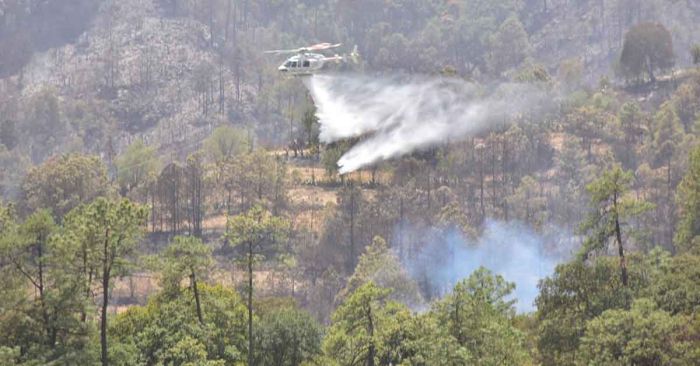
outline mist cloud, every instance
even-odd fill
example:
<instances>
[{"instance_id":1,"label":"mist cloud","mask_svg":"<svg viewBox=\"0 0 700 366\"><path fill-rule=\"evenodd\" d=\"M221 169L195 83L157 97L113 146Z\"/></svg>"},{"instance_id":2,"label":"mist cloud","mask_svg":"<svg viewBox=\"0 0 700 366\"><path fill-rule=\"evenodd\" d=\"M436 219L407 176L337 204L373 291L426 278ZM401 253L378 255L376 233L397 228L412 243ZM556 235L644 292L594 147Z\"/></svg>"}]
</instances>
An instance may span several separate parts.
<instances>
[{"instance_id":1,"label":"mist cloud","mask_svg":"<svg viewBox=\"0 0 700 366\"><path fill-rule=\"evenodd\" d=\"M575 237L563 230L554 229L546 233L538 233L522 223L488 220L480 237L474 240L465 237L458 230L424 229L416 229L408 225L403 225L398 228L394 242L400 246L394 249L401 253L401 262L413 279L417 281L423 291L430 291L433 297L440 297L449 292L457 282L467 277L474 271L482 266L516 284L514 296L517 300L516 307L519 312L534 311L534 301L538 293L538 281L552 274L556 265L568 259L576 246Z\"/></svg>"},{"instance_id":2,"label":"mist cloud","mask_svg":"<svg viewBox=\"0 0 700 366\"><path fill-rule=\"evenodd\" d=\"M503 84L490 90L460 79L439 77L374 77L350 74L346 75L315 75L304 80L316 104L320 127L320 140L324 143L330 143L344 139L361 136L362 140L341 157L338 163L342 175L379 161L396 157L445 142L449 139L457 139L497 127L515 116L547 103L545 93L530 84Z\"/></svg>"}]
</instances>

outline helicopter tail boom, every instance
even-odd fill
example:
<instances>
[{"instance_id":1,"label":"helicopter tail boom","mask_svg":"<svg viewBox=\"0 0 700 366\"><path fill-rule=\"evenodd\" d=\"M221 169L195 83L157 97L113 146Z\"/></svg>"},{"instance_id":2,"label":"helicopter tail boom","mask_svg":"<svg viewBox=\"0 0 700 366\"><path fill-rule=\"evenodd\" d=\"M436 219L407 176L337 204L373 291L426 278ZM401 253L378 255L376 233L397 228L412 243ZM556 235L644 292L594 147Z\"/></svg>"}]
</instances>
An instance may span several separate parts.
<instances>
[{"instance_id":1,"label":"helicopter tail boom","mask_svg":"<svg viewBox=\"0 0 700 366\"><path fill-rule=\"evenodd\" d=\"M323 61L330 62L334 62L338 63L343 62L349 63L351 62L355 64L359 64L360 60L360 55L357 49L356 44L350 54L338 55L337 54L333 56L323 58Z\"/></svg>"}]
</instances>

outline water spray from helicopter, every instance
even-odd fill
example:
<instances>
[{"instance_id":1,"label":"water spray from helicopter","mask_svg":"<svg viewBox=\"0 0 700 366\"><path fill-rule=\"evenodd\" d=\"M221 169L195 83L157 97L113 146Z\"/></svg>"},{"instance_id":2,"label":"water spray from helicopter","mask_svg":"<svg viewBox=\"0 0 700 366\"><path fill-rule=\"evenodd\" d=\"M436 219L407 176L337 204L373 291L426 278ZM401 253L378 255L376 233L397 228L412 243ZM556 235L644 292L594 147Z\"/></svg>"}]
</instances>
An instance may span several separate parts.
<instances>
[{"instance_id":1,"label":"water spray from helicopter","mask_svg":"<svg viewBox=\"0 0 700 366\"><path fill-rule=\"evenodd\" d=\"M304 78L304 83L310 92L315 103L320 124L320 140L324 143L330 143L349 138L360 137L360 141L342 156L338 162L339 172L345 174L381 161L401 156L409 153L497 128L515 120L520 115L542 109L551 104L544 91L534 85L509 83L488 88L456 78L440 77L428 77L374 76L355 74L318 74Z\"/></svg>"}]
</instances>

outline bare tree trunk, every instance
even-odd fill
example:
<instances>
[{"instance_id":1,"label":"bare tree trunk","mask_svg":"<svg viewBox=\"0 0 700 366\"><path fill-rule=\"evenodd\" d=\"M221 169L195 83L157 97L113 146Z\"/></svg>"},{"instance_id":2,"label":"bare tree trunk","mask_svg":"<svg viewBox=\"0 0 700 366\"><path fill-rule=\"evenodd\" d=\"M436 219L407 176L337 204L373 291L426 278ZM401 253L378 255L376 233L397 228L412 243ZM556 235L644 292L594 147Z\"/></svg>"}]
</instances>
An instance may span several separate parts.
<instances>
[{"instance_id":1,"label":"bare tree trunk","mask_svg":"<svg viewBox=\"0 0 700 366\"><path fill-rule=\"evenodd\" d=\"M372 314L371 309L371 303L369 303L367 308L368 326L368 331L370 339L370 343L368 353L366 366L374 366L375 364L374 360L376 352L376 350L373 338L374 332L374 327Z\"/></svg>"},{"instance_id":2,"label":"bare tree trunk","mask_svg":"<svg viewBox=\"0 0 700 366\"><path fill-rule=\"evenodd\" d=\"M229 35L231 16L232 4L233 0L228 0L227 3L226 18L225 22L224 37L224 45L227 45L229 40Z\"/></svg>"},{"instance_id":3,"label":"bare tree trunk","mask_svg":"<svg viewBox=\"0 0 700 366\"><path fill-rule=\"evenodd\" d=\"M509 217L508 212L508 199L507 201L509 181L508 176L508 166L507 168L508 160L507 135L504 132L503 138L503 142L502 147L503 147L502 158L502 172L503 198L503 208L504 220L508 221Z\"/></svg>"},{"instance_id":4,"label":"bare tree trunk","mask_svg":"<svg viewBox=\"0 0 700 366\"><path fill-rule=\"evenodd\" d=\"M497 190L496 167L496 163L497 159L496 152L496 141L497 137L494 133L493 137L493 141L491 143L492 160L491 164L492 192L492 204L494 212L494 215L496 215L497 205Z\"/></svg>"},{"instance_id":5,"label":"bare tree trunk","mask_svg":"<svg viewBox=\"0 0 700 366\"><path fill-rule=\"evenodd\" d=\"M351 274L355 267L355 242L354 238L355 216L355 194L354 190L351 190L350 197L351 202L350 203L350 256L349 260L350 266L349 271Z\"/></svg>"},{"instance_id":6,"label":"bare tree trunk","mask_svg":"<svg viewBox=\"0 0 700 366\"><path fill-rule=\"evenodd\" d=\"M485 216L484 195L484 178L483 155L483 149L484 148L480 149L479 168L480 191L480 206L481 220L483 220Z\"/></svg>"},{"instance_id":7,"label":"bare tree trunk","mask_svg":"<svg viewBox=\"0 0 700 366\"><path fill-rule=\"evenodd\" d=\"M673 194L672 177L672 154L669 154L667 165L667 191L668 213L667 217L669 222L666 225L668 229L668 238L665 239L670 243L673 243L675 223L675 214Z\"/></svg>"},{"instance_id":8,"label":"bare tree trunk","mask_svg":"<svg viewBox=\"0 0 700 366\"><path fill-rule=\"evenodd\" d=\"M204 324L201 306L200 297L198 290L196 275L194 271L192 269L190 277L196 304L196 311L199 323L203 325Z\"/></svg>"},{"instance_id":9,"label":"bare tree trunk","mask_svg":"<svg viewBox=\"0 0 700 366\"><path fill-rule=\"evenodd\" d=\"M39 238L37 245L38 278L37 278L40 303L47 339L48 346L53 349L55 346L55 332L50 324L50 318L46 306L45 300L44 277L44 267L43 248L44 238Z\"/></svg>"},{"instance_id":10,"label":"bare tree trunk","mask_svg":"<svg viewBox=\"0 0 700 366\"><path fill-rule=\"evenodd\" d=\"M247 262L248 268L248 289L247 287L248 297L247 301L248 309L248 365L251 366L253 365L254 348L253 331L253 310L252 306L253 288L253 245L252 241L249 241L248 246L248 257Z\"/></svg>"},{"instance_id":11,"label":"bare tree trunk","mask_svg":"<svg viewBox=\"0 0 700 366\"><path fill-rule=\"evenodd\" d=\"M431 171L432 170L428 169L427 186L427 211L430 212L431 208L431 203L432 197L431 199L432 184L432 180Z\"/></svg>"},{"instance_id":12,"label":"bare tree trunk","mask_svg":"<svg viewBox=\"0 0 700 366\"><path fill-rule=\"evenodd\" d=\"M225 85L223 69L223 54L220 54L219 77L219 113L223 115L224 113L225 115Z\"/></svg>"},{"instance_id":13,"label":"bare tree trunk","mask_svg":"<svg viewBox=\"0 0 700 366\"><path fill-rule=\"evenodd\" d=\"M109 298L109 290L111 271L111 263L109 251L109 229L108 227L105 233L105 238L103 246L103 256L102 263L103 267L102 280L102 289L103 291L101 311L100 333L101 355L101 362L102 366L107 366L108 364L107 324L107 310Z\"/></svg>"},{"instance_id":14,"label":"bare tree trunk","mask_svg":"<svg viewBox=\"0 0 700 366\"><path fill-rule=\"evenodd\" d=\"M213 5L213 0L208 0L208 22L210 34L210 47L213 47L214 41L214 37L215 33L214 28Z\"/></svg>"},{"instance_id":15,"label":"bare tree trunk","mask_svg":"<svg viewBox=\"0 0 700 366\"><path fill-rule=\"evenodd\" d=\"M155 230L156 224L156 219L155 196L155 192L153 188L151 191L151 227L152 233L155 233L156 229Z\"/></svg>"},{"instance_id":16,"label":"bare tree trunk","mask_svg":"<svg viewBox=\"0 0 700 366\"><path fill-rule=\"evenodd\" d=\"M618 252L620 260L620 264L621 278L622 283L625 288L628 284L628 276L627 271L626 262L622 240L621 227L620 229L619 216L617 206L617 194L616 192L613 198L613 202L615 213L614 219L615 223L615 231L616 239L618 246Z\"/></svg>"},{"instance_id":17,"label":"bare tree trunk","mask_svg":"<svg viewBox=\"0 0 700 366\"><path fill-rule=\"evenodd\" d=\"M85 299L89 300L91 296L91 291L90 287L92 283L92 274L93 276L92 269L88 269L88 256L87 249L83 243L82 252L82 266L83 274L86 280L85 285ZM84 307L81 310L81 322L85 323L87 320L87 314Z\"/></svg>"}]
</instances>

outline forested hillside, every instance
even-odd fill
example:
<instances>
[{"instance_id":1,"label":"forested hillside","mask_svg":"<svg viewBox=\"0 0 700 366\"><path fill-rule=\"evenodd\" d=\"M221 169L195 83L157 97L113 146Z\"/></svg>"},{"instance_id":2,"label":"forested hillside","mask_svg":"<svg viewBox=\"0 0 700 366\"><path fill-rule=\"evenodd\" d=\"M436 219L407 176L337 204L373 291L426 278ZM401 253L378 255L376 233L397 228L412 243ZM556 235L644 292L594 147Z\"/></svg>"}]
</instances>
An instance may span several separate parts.
<instances>
[{"instance_id":1,"label":"forested hillside","mask_svg":"<svg viewBox=\"0 0 700 366\"><path fill-rule=\"evenodd\" d=\"M0 0L0 365L700 365L700 2L689 0L287 0ZM361 62L330 65L323 78L363 84L333 106L357 103L360 109L407 109L400 116L420 119L408 124L390 120L387 127L363 130L368 122L339 117L352 132L329 141L328 113L347 113L347 108L323 109L317 89L319 76L285 77L276 70L286 56L265 54L264 50L296 48L321 42L343 43L339 55L357 45ZM339 165L357 146L383 138L396 145L404 144L396 126L416 128L415 141L350 169ZM440 108L471 98L485 102L464 114L499 116L497 121L444 114ZM424 99L432 100L437 109L425 111ZM458 125L481 120L479 129ZM447 136L431 129L442 124ZM407 106L423 106L418 114Z\"/></svg>"}]
</instances>

